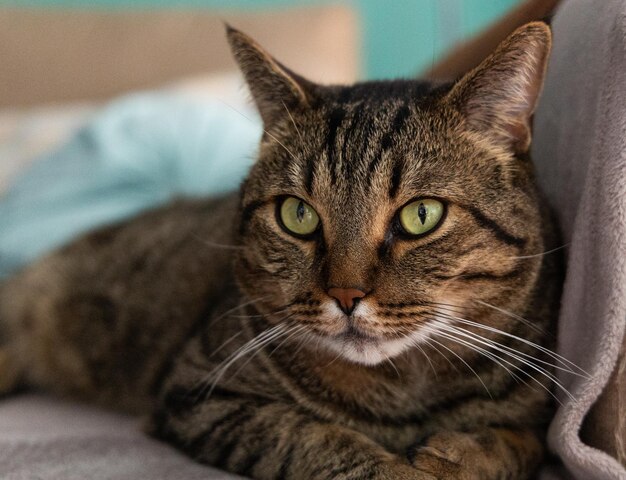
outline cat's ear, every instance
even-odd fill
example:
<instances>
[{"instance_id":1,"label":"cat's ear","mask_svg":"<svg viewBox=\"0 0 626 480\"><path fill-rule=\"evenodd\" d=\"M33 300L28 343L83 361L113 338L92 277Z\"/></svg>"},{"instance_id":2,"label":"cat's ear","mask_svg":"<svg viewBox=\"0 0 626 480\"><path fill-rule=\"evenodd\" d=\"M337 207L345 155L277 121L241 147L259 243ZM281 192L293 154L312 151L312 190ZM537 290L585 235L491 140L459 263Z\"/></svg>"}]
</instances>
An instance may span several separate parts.
<instances>
[{"instance_id":1,"label":"cat's ear","mask_svg":"<svg viewBox=\"0 0 626 480\"><path fill-rule=\"evenodd\" d=\"M295 109L307 106L310 100L310 93L313 83L295 74L281 64L271 56L254 40L240 31L226 25L226 30L228 41L235 59L245 78L266 128Z\"/></svg>"},{"instance_id":2,"label":"cat's ear","mask_svg":"<svg viewBox=\"0 0 626 480\"><path fill-rule=\"evenodd\" d=\"M541 22L533 22L519 28L500 44L496 50L478 66L461 78L453 87L446 98L461 111L470 129L485 133L504 146L516 153L522 153L528 150L531 138L531 119L542 87L551 45L551 33L548 26Z\"/></svg>"}]
</instances>

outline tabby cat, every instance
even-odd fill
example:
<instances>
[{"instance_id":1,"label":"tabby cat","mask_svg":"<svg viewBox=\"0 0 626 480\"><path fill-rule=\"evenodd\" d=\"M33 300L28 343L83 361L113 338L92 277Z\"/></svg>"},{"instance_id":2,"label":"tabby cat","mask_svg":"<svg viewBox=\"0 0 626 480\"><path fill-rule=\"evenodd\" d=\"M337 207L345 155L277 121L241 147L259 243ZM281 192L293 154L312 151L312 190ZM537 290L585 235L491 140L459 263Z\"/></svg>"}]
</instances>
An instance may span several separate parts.
<instances>
[{"instance_id":1,"label":"tabby cat","mask_svg":"<svg viewBox=\"0 0 626 480\"><path fill-rule=\"evenodd\" d=\"M13 276L0 289L1 348L0 379L5 391L17 385L33 386L148 416L151 433L177 446L196 460L258 479L528 479L542 460L546 425L552 413L553 368L572 369L571 365L551 352L561 277L559 254L543 255L559 245L550 213L536 186L529 157L530 121L541 87L551 42L549 27L536 21L517 30L483 63L452 84L435 84L414 80L366 82L350 86L320 86L288 70L243 33L228 27L227 37L260 113L265 127L256 162L238 194L211 200L183 200L87 235Z\"/></svg>"}]
</instances>

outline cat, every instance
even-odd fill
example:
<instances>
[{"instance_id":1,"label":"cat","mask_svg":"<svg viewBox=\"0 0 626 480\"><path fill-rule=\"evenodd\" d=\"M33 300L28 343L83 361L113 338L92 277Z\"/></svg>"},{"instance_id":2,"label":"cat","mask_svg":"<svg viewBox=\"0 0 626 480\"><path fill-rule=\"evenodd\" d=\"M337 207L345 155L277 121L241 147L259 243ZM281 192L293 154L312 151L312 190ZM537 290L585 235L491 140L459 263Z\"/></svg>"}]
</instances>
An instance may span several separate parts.
<instances>
[{"instance_id":1,"label":"cat","mask_svg":"<svg viewBox=\"0 0 626 480\"><path fill-rule=\"evenodd\" d=\"M287 69L244 33L227 26L227 38L265 125L257 160L237 194L210 200L180 200L123 222L94 231L33 264L4 283L0 291L0 383L5 391L22 384L146 416L152 434L173 444L198 461L257 479L525 479L531 477L543 459L545 430L554 410L553 368L574 369L552 351L563 269L559 252L547 254L559 244L554 219L535 182L529 153L532 114L540 92L552 41L548 25L535 21L515 31L481 64L454 82L436 84L415 80L375 81L346 86L320 86Z\"/></svg>"}]
</instances>

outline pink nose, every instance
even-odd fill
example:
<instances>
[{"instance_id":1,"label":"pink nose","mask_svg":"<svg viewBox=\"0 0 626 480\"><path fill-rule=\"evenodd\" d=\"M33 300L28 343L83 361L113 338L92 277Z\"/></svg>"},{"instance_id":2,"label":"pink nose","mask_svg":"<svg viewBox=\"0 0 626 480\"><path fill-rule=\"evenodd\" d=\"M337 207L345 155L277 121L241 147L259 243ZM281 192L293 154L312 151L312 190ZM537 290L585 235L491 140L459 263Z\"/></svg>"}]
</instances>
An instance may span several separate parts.
<instances>
[{"instance_id":1,"label":"pink nose","mask_svg":"<svg viewBox=\"0 0 626 480\"><path fill-rule=\"evenodd\" d=\"M354 309L359 299L363 298L367 294L359 289L351 288L337 288L335 287L328 290L328 295L336 299L341 309L348 315L350 315Z\"/></svg>"}]
</instances>

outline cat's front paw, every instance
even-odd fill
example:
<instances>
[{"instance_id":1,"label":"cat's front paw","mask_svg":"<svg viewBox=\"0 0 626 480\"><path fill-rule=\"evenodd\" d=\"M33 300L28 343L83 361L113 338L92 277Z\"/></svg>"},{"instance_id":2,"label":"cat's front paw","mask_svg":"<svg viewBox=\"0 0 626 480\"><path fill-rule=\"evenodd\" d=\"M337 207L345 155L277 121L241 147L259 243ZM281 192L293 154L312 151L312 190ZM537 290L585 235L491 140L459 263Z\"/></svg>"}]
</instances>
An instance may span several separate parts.
<instances>
[{"instance_id":1,"label":"cat's front paw","mask_svg":"<svg viewBox=\"0 0 626 480\"><path fill-rule=\"evenodd\" d=\"M472 435L460 432L441 432L430 437L421 444L413 448L409 455L409 460L418 471L428 474L439 480L473 480L479 478L482 467L478 464L483 457L483 448Z\"/></svg>"},{"instance_id":2,"label":"cat's front paw","mask_svg":"<svg viewBox=\"0 0 626 480\"><path fill-rule=\"evenodd\" d=\"M408 464L405 463L399 462L387 462L377 465L374 472L370 472L369 478L377 480L439 480L439 478L434 476L429 473L421 471Z\"/></svg>"},{"instance_id":3,"label":"cat's front paw","mask_svg":"<svg viewBox=\"0 0 626 480\"><path fill-rule=\"evenodd\" d=\"M531 478L541 462L543 455L543 445L536 431L527 429L491 428L482 428L471 432L447 431L434 434L409 451L409 460L416 470L432 475L439 480L492 480L502 478L518 480Z\"/></svg>"}]
</instances>

